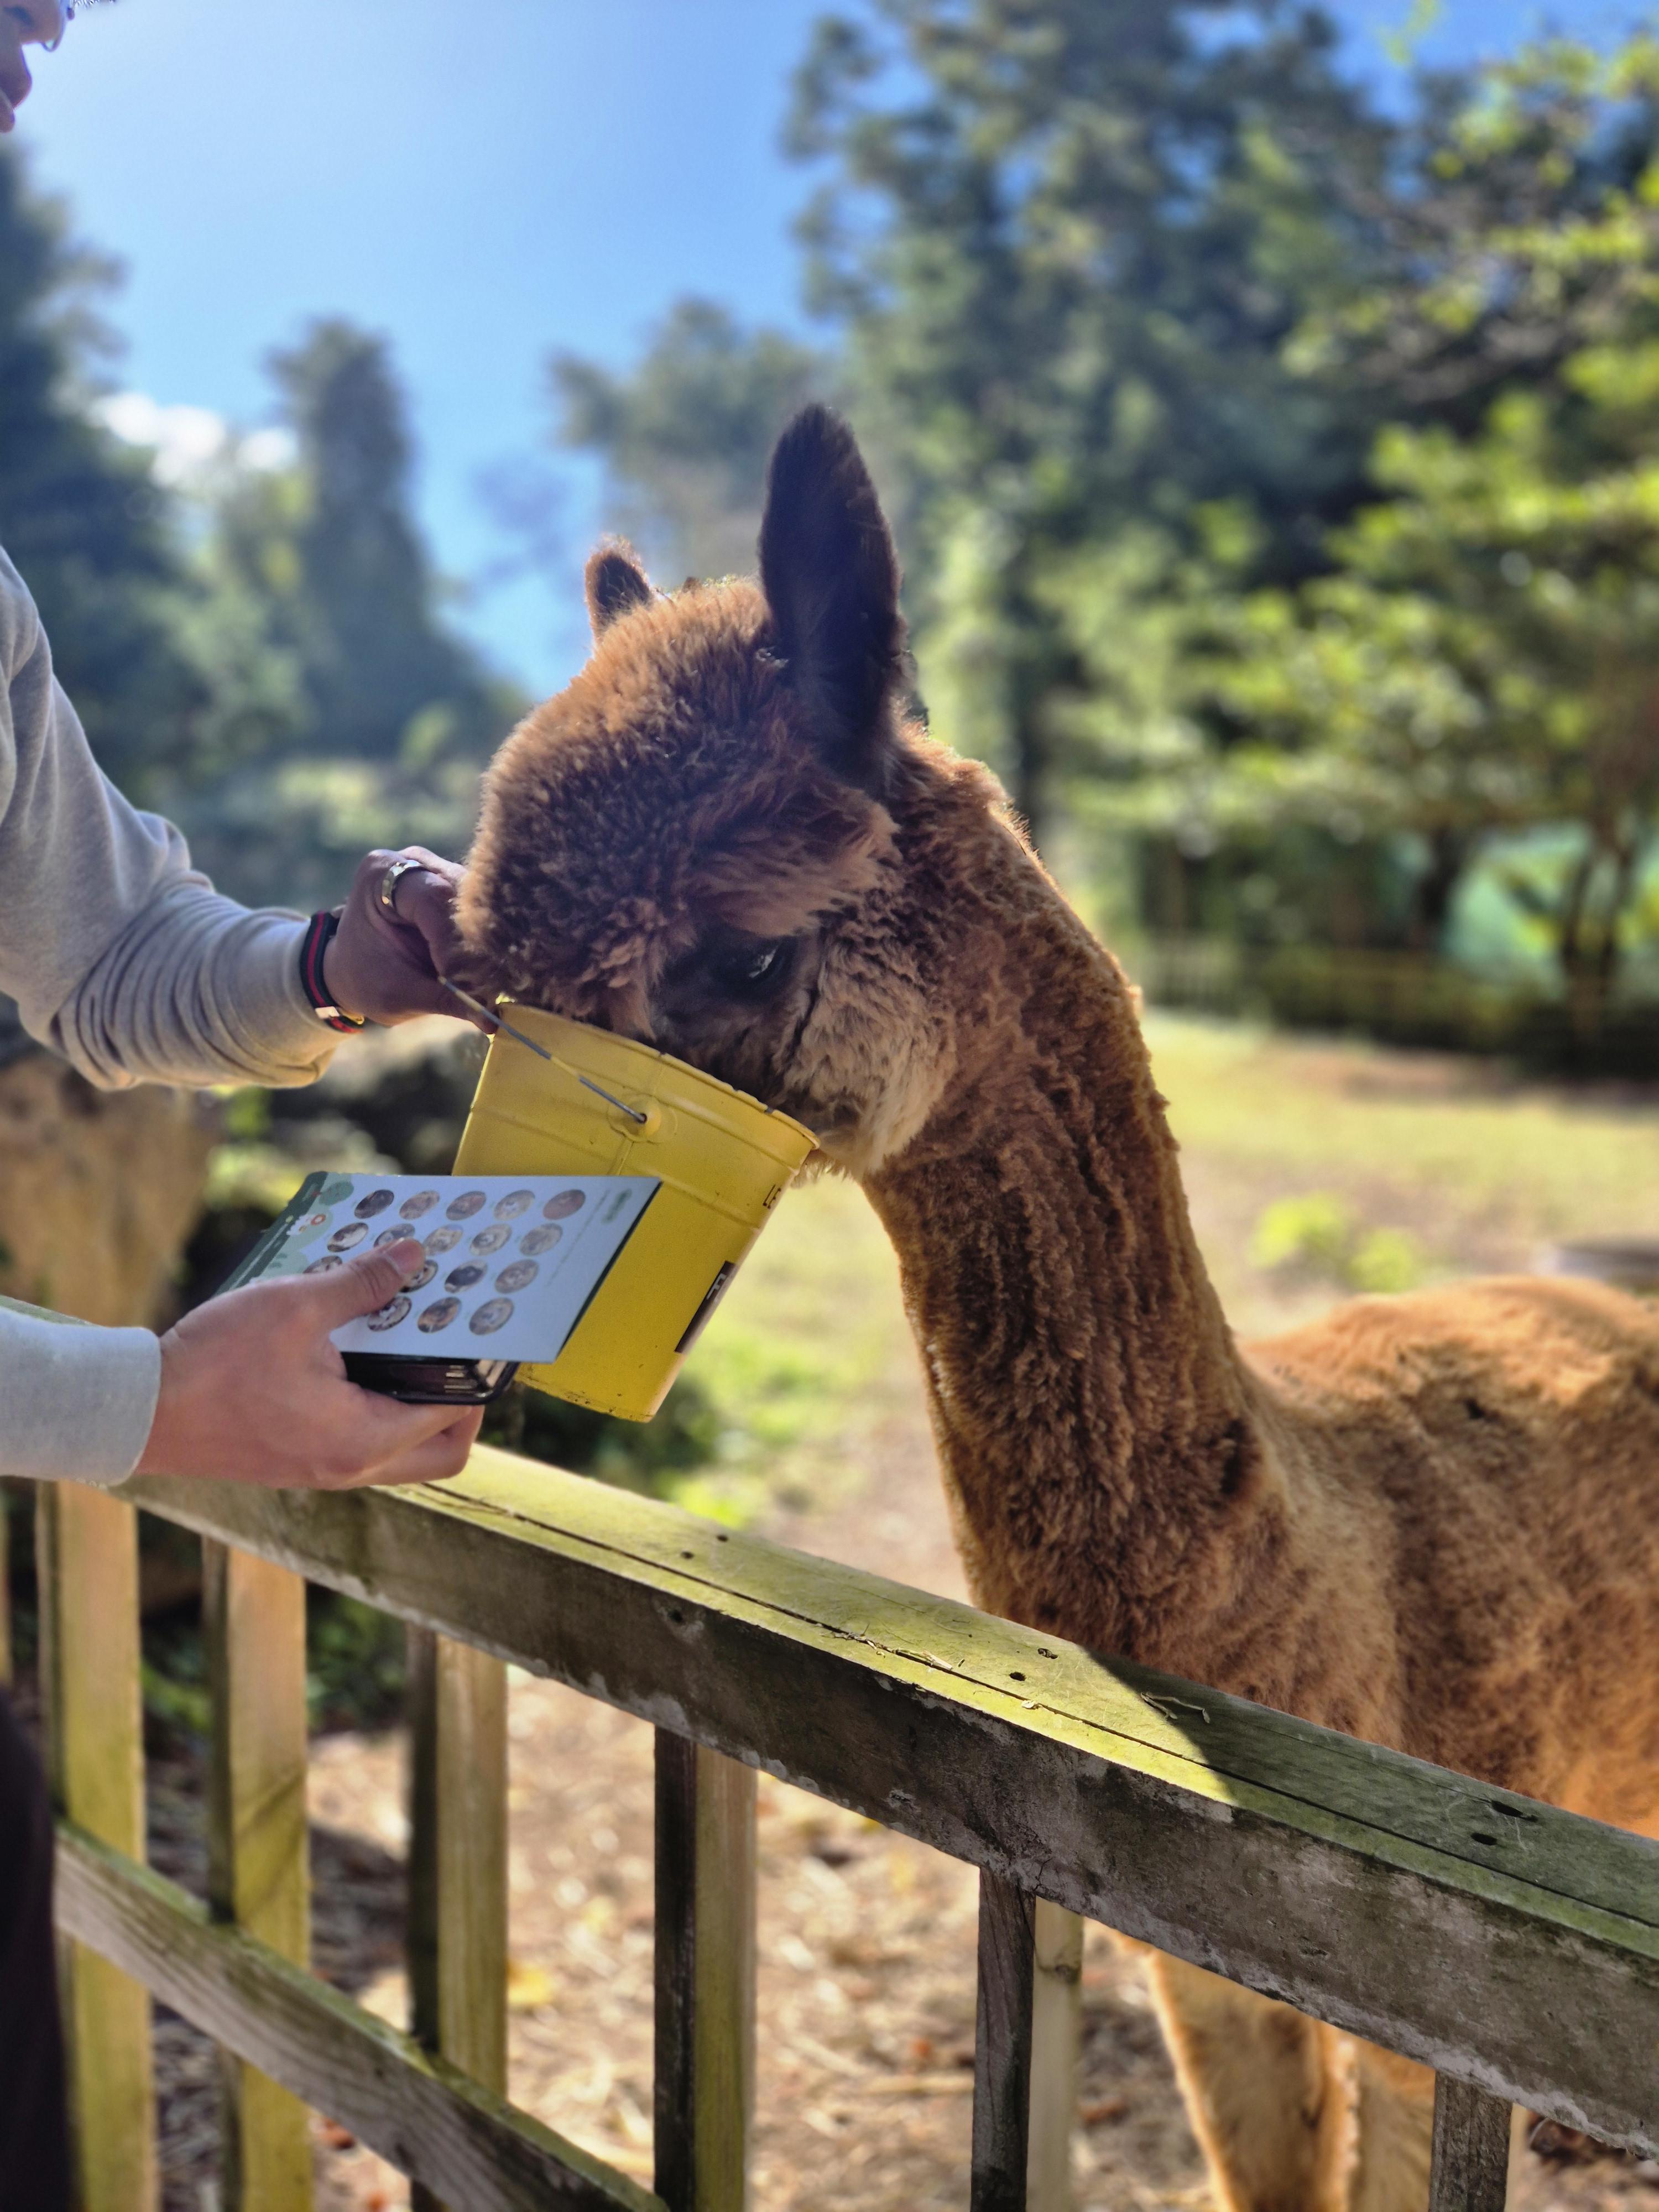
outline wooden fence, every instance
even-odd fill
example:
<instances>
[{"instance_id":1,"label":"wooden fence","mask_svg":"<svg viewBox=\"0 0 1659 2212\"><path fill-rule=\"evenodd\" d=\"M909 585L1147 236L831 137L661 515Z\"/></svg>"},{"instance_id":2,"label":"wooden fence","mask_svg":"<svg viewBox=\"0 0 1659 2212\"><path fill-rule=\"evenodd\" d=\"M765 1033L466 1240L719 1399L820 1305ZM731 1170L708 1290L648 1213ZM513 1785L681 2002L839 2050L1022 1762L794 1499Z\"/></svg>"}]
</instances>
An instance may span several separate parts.
<instances>
[{"instance_id":1,"label":"wooden fence","mask_svg":"<svg viewBox=\"0 0 1659 2212\"><path fill-rule=\"evenodd\" d=\"M1607 1006L1594 1036L1580 1033L1565 1003L1534 978L1477 974L1419 954L1310 945L1259 948L1229 939L1194 936L1143 938L1126 955L1126 964L1152 1004L1231 1017L1248 1015L1294 1029L1355 1032L1389 1043L1510 1058L1539 1071L1650 1079L1659 1075L1659 1003L1649 979L1621 988Z\"/></svg>"},{"instance_id":2,"label":"wooden fence","mask_svg":"<svg viewBox=\"0 0 1659 2212\"><path fill-rule=\"evenodd\" d=\"M307 1495L149 1480L123 1493L207 1540L208 1638L215 1716L208 1905L143 1867L135 1514L124 1498L61 1485L41 1495L42 1664L60 1829L59 1897L84 2212L149 2212L155 2201L149 1991L205 2029L225 2052L225 2212L295 2212L310 2203L306 2105L322 2109L415 2179L416 2205L480 2212L558 2207L734 2212L744 2204L754 2072L755 1771L757 1767L978 1866L981 1878L971 2204L979 2212L1058 2201L1071 2099L1054 2022L1076 1996L1071 1915L1089 1916L1437 2067L1434 2212L1501 2208L1511 2100L1631 2148L1659 2154L1659 1846L1388 1752L580 1479L480 1449L464 1478L421 1490ZM506 1665L509 1661L653 1723L657 1736L654 2194L506 2101ZM398 2033L307 1972L303 1577L373 1602L415 1629L410 2033Z\"/></svg>"}]
</instances>

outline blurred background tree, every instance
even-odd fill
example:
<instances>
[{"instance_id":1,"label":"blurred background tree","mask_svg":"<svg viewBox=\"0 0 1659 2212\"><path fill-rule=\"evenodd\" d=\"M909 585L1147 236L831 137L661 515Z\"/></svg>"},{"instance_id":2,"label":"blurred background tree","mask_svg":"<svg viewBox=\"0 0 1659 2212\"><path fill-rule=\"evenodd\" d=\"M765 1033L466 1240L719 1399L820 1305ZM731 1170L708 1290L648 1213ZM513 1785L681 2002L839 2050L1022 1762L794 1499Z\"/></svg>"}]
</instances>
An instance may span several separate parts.
<instances>
[{"instance_id":1,"label":"blurred background tree","mask_svg":"<svg viewBox=\"0 0 1659 2212\"><path fill-rule=\"evenodd\" d=\"M1420 191L1401 197L1391 282L1301 335L1300 351L1328 374L1347 369L1411 411L1378 434L1370 465L1373 500L1327 538L1332 572L1300 587L1241 599L1219 659L1192 672L1236 740L1210 790L1218 817L1276 825L1323 823L1350 837L1407 835L1419 858L1409 935L1420 950L1443 952L1468 874L1480 866L1513 907L1517 930L1546 949L1581 1036L1596 1036L1626 955L1652 923L1653 894L1645 877L1659 815L1659 46L1642 35L1607 61L1556 40L1486 74L1476 100L1445 112L1419 149Z\"/></svg>"},{"instance_id":2,"label":"blurred background tree","mask_svg":"<svg viewBox=\"0 0 1659 2212\"><path fill-rule=\"evenodd\" d=\"M1268 0L1226 8L1202 1L879 0L860 15L826 18L797 81L794 149L825 173L802 226L811 297L844 329L849 391L898 478L923 685L946 728L998 764L1040 845L1048 846L1077 782L1097 769L1066 703L1090 678L1067 610L1079 563L1105 577L1121 570L1132 535L1136 569L1177 574L1206 544L1208 508L1224 500L1251 518L1249 559L1263 577L1298 576L1318 562L1323 526L1352 501L1371 419L1354 386L1296 374L1284 348L1302 319L1363 281L1390 134L1338 70L1327 19ZM1120 597L1120 623L1133 621L1136 595Z\"/></svg>"},{"instance_id":3,"label":"blurred background tree","mask_svg":"<svg viewBox=\"0 0 1659 2212\"><path fill-rule=\"evenodd\" d=\"M342 896L355 860L369 845L420 842L438 849L463 850L471 833L478 770L526 703L511 685L490 676L443 621L443 595L412 517L406 409L383 342L338 319L320 321L270 363L295 455L288 467L250 466L233 457L202 489L197 569L210 596L208 626L222 636L257 634L266 647L258 702L232 685L245 742L227 748L220 775L177 781L167 802L217 881L247 900L323 905Z\"/></svg>"},{"instance_id":4,"label":"blurred background tree","mask_svg":"<svg viewBox=\"0 0 1659 2212\"><path fill-rule=\"evenodd\" d=\"M52 640L58 672L72 692L100 758L139 794L163 769L189 773L202 738L210 690L175 621L185 586L185 562L143 456L112 435L96 418L97 372L115 343L99 311L117 281L112 266L72 242L64 208L30 191L15 155L0 160L0 542L27 578Z\"/></svg>"},{"instance_id":5,"label":"blurred background tree","mask_svg":"<svg viewBox=\"0 0 1659 2212\"><path fill-rule=\"evenodd\" d=\"M555 354L547 369L557 444L595 455L604 465L611 526L632 539L660 583L670 588L688 575L714 577L753 570L767 460L779 430L802 404L832 390L830 363L784 333L765 328L745 331L720 304L690 297L677 302L651 336L637 364L621 375L569 353Z\"/></svg>"}]
</instances>

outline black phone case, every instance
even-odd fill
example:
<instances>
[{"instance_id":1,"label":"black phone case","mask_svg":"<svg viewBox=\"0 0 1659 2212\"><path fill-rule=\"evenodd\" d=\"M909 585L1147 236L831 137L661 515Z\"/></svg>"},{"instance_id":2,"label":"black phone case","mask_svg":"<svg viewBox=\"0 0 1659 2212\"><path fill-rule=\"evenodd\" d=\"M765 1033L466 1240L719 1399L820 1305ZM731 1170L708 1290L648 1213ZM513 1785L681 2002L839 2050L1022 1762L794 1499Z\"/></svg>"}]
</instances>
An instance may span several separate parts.
<instances>
[{"instance_id":1,"label":"black phone case","mask_svg":"<svg viewBox=\"0 0 1659 2212\"><path fill-rule=\"evenodd\" d=\"M362 1387L411 1404L448 1404L461 1407L485 1404L501 1395L517 1375L518 1362L480 1359L426 1358L346 1351L343 1356L348 1379Z\"/></svg>"}]
</instances>

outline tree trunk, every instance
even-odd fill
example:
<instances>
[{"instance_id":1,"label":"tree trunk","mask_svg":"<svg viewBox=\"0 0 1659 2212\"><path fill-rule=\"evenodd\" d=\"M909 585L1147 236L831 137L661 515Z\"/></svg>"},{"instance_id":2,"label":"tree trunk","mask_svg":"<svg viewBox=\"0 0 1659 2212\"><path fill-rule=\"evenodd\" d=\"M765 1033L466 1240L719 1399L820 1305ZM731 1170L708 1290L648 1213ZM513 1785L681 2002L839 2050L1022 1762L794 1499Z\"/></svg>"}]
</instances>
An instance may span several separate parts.
<instances>
[{"instance_id":1,"label":"tree trunk","mask_svg":"<svg viewBox=\"0 0 1659 2212\"><path fill-rule=\"evenodd\" d=\"M1427 956L1442 952L1453 904L1470 855L1472 841L1466 833L1443 829L1430 834L1428 865L1413 886L1412 913L1407 930L1410 950Z\"/></svg>"}]
</instances>

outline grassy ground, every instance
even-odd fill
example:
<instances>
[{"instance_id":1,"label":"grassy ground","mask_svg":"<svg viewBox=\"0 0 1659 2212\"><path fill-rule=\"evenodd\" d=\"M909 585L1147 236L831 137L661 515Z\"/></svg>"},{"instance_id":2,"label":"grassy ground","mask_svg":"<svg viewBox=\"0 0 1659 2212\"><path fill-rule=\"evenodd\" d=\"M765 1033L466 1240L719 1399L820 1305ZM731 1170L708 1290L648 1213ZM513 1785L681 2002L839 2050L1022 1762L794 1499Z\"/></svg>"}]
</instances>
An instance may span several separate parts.
<instances>
[{"instance_id":1,"label":"grassy ground","mask_svg":"<svg viewBox=\"0 0 1659 2212\"><path fill-rule=\"evenodd\" d=\"M1513 1082L1494 1069L1438 1055L1400 1054L1358 1044L1291 1039L1218 1023L1154 1015L1147 1023L1156 1073L1170 1101L1199 1234L1228 1312L1245 1331L1284 1325L1355 1286L1310 1253L1302 1266L1261 1267L1255 1255L1269 1208L1323 1194L1346 1204L1359 1228L1401 1231L1416 1249L1421 1279L1532 1268L1542 1247L1562 1237L1659 1234L1659 1102L1650 1097L1575 1093Z\"/></svg>"},{"instance_id":2,"label":"grassy ground","mask_svg":"<svg viewBox=\"0 0 1659 2212\"><path fill-rule=\"evenodd\" d=\"M900 1410L915 1405L918 1383L891 1249L863 1196L846 1181L827 1176L789 1194L727 1293L688 1362L687 1372L711 1395L722 1418L719 1461L672 1486L678 1502L723 1518L749 1521L777 1510L797 1514L830 1508L857 1490L868 1468L871 1444Z\"/></svg>"}]
</instances>

